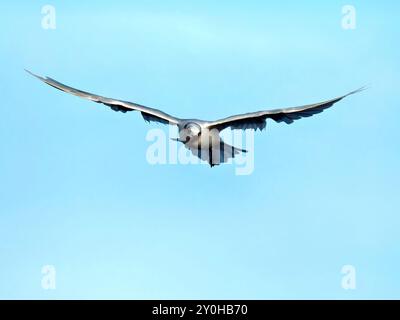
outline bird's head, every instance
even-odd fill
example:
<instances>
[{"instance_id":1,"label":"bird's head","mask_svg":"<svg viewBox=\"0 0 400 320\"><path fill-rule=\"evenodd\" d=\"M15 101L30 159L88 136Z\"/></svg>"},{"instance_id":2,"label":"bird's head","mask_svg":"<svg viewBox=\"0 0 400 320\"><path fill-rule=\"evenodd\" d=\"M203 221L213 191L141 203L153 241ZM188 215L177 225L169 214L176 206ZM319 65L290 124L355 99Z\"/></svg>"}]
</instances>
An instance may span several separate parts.
<instances>
[{"instance_id":1,"label":"bird's head","mask_svg":"<svg viewBox=\"0 0 400 320\"><path fill-rule=\"evenodd\" d=\"M201 126L196 123L192 122L188 122L184 127L185 130L186 128L187 133L191 136L196 136L200 135L201 131Z\"/></svg>"},{"instance_id":2,"label":"bird's head","mask_svg":"<svg viewBox=\"0 0 400 320\"><path fill-rule=\"evenodd\" d=\"M188 142L191 138L198 136L200 136L201 132L201 128L199 124L193 122L189 122L187 123L186 123L180 133L181 137L181 140Z\"/></svg>"}]
</instances>

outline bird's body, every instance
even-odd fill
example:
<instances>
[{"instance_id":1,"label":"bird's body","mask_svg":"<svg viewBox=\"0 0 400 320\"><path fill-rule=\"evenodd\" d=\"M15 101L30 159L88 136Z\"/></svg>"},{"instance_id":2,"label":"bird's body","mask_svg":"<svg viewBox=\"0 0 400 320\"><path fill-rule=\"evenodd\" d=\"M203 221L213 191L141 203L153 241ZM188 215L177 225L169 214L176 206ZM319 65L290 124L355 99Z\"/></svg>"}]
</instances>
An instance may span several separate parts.
<instances>
[{"instance_id":1,"label":"bird's body","mask_svg":"<svg viewBox=\"0 0 400 320\"><path fill-rule=\"evenodd\" d=\"M232 158L237 154L241 152L247 152L246 150L237 148L226 143L222 139L219 134L220 132L216 129L209 129L210 122L194 119L184 119L179 127L179 139L175 139L185 144L185 147L190 150L192 154L207 162L212 166L225 162L230 158Z\"/></svg>"},{"instance_id":2,"label":"bird's body","mask_svg":"<svg viewBox=\"0 0 400 320\"><path fill-rule=\"evenodd\" d=\"M65 85L53 79L47 77L43 78L28 71L32 75L51 86L62 91L106 105L115 111L119 111L124 113L130 111L139 111L147 122L153 121L165 124L176 125L179 131L179 136L176 140L183 143L194 155L207 162L212 166L225 162L229 159L240 153L248 151L230 145L224 142L218 133L226 128L247 130L245 129L262 130L265 128L267 118L271 119L277 122L284 122L289 124L296 120L304 117L308 117L321 112L347 96L363 90L362 88L337 98L322 102L298 107L279 109L261 111L237 115L214 121L207 121L196 119L182 119L174 117L157 109L147 107L135 103L103 97L73 88Z\"/></svg>"}]
</instances>

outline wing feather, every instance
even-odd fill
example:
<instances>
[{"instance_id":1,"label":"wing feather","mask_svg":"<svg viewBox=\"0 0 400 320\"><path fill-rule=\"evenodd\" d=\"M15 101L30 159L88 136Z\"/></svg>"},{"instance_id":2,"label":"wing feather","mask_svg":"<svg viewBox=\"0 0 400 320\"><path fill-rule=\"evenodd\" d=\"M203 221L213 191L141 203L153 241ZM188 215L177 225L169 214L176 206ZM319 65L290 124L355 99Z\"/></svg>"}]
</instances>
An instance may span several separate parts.
<instances>
[{"instance_id":1,"label":"wing feather","mask_svg":"<svg viewBox=\"0 0 400 320\"><path fill-rule=\"evenodd\" d=\"M364 87L347 94L330 100L318 103L295 107L262 111L236 115L212 122L208 125L209 129L215 129L222 130L229 127L233 129L240 129L247 130L245 129L263 130L266 126L266 119L269 118L279 123L284 121L286 124L290 124L297 120L306 117L310 117L323 111L348 96L359 92L365 89Z\"/></svg>"},{"instance_id":2,"label":"wing feather","mask_svg":"<svg viewBox=\"0 0 400 320\"><path fill-rule=\"evenodd\" d=\"M67 86L51 78L47 77L42 77L35 74L27 70L26 71L30 74L47 84L57 89L82 98L90 100L97 103L101 103L109 107L113 110L119 112L125 113L129 111L140 111L146 122L154 121L165 124L179 124L180 119L172 116L157 109L150 108L142 105L126 101L109 98L94 94Z\"/></svg>"}]
</instances>

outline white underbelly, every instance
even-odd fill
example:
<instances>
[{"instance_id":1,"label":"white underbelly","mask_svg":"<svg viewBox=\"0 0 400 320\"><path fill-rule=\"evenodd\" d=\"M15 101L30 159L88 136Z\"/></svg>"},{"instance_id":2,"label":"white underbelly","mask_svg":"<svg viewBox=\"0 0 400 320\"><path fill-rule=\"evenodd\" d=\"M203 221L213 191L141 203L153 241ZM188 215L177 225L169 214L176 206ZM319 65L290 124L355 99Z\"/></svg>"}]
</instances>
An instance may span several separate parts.
<instances>
[{"instance_id":1,"label":"white underbelly","mask_svg":"<svg viewBox=\"0 0 400 320\"><path fill-rule=\"evenodd\" d=\"M195 136L190 139L189 140L186 144L187 147L192 148L209 149L210 147L219 149L221 139L218 133L219 132L205 130L207 131L202 132L200 136Z\"/></svg>"}]
</instances>

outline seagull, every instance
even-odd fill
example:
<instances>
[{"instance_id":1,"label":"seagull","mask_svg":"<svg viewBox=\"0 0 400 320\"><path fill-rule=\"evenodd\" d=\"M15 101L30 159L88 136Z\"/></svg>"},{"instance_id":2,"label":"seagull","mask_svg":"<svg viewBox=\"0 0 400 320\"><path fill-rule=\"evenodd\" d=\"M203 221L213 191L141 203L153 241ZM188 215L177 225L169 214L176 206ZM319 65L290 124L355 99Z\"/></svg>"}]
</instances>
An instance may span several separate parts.
<instances>
[{"instance_id":1,"label":"seagull","mask_svg":"<svg viewBox=\"0 0 400 320\"><path fill-rule=\"evenodd\" d=\"M299 119L312 116L319 113L329 108L346 97L362 91L365 87L356 90L336 98L322 102L295 107L268 110L253 112L231 116L215 121L208 121L196 119L181 119L170 115L158 109L148 107L135 103L101 96L73 88L48 77L42 77L27 70L26 71L34 77L55 88L73 95L106 105L115 111L125 113L131 111L139 111L146 122L155 122L177 126L179 131L179 138L171 139L182 143L194 155L206 162L212 167L225 162L239 154L248 152L247 150L236 147L224 142L218 133L227 128L244 130L249 129L261 131L265 129L267 119L271 119L278 123L285 122L283 123L290 124Z\"/></svg>"}]
</instances>

